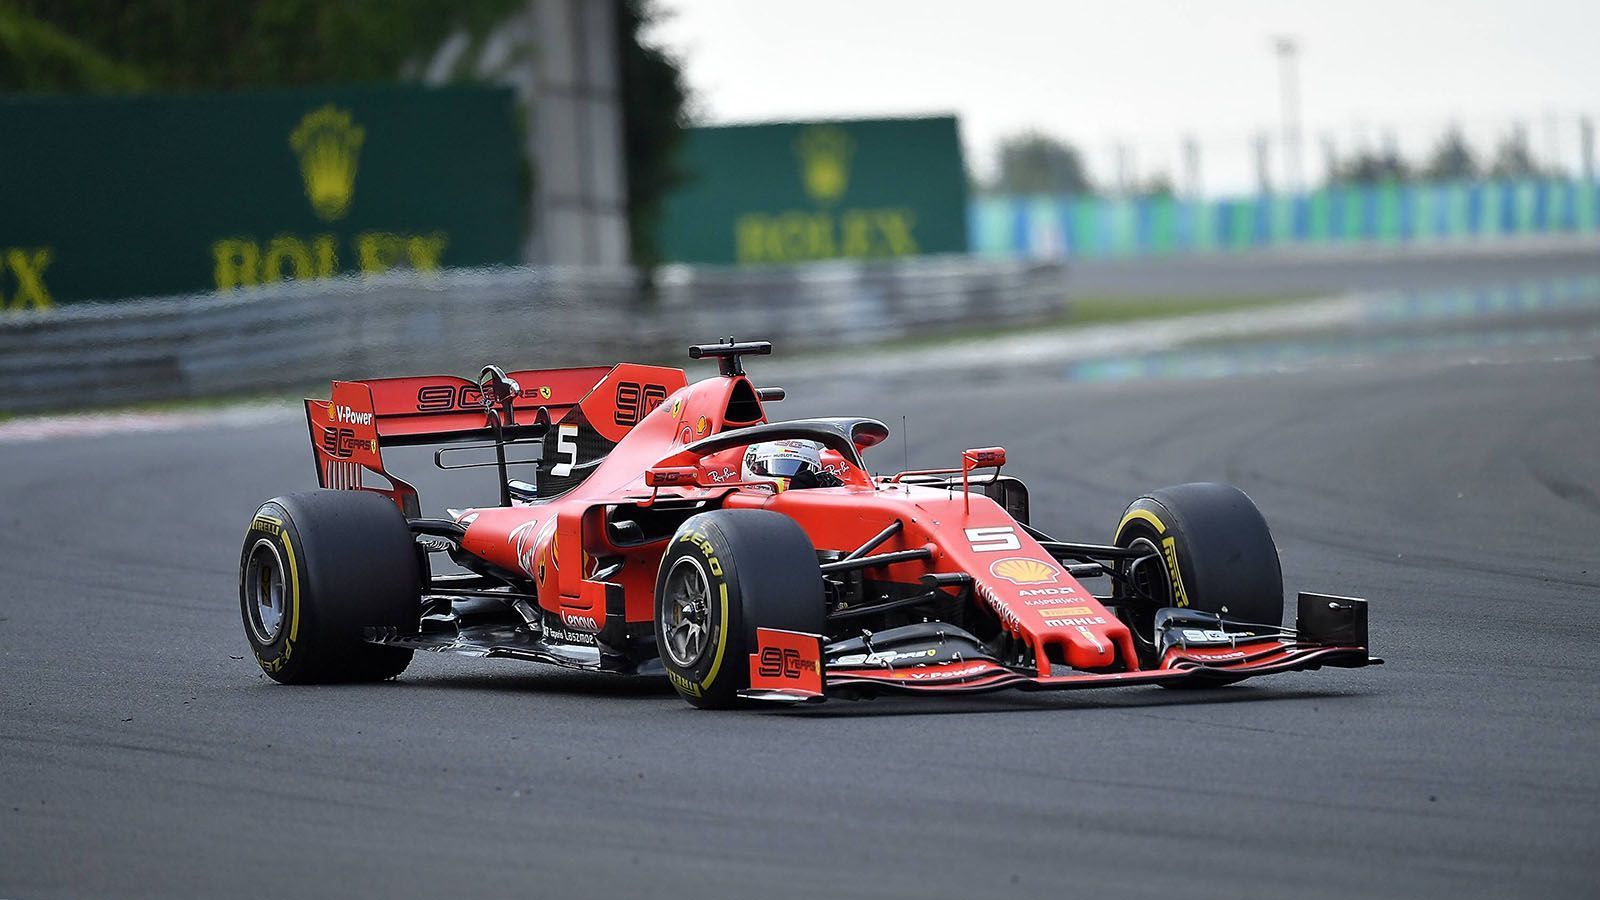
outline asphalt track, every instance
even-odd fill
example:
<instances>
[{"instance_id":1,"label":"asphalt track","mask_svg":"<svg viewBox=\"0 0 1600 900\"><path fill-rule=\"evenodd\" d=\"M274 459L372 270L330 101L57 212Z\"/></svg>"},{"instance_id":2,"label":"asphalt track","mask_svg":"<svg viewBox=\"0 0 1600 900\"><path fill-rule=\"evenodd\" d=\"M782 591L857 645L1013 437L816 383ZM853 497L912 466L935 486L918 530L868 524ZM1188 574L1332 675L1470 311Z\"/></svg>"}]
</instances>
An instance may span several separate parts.
<instances>
[{"instance_id":1,"label":"asphalt track","mask_svg":"<svg viewBox=\"0 0 1600 900\"><path fill-rule=\"evenodd\" d=\"M862 412L911 425L913 466L953 460L960 447L1001 443L1033 486L1036 523L1067 536L1101 539L1136 492L1171 482L1220 478L1243 486L1265 511L1280 543L1287 586L1369 596L1377 668L1297 674L1193 694L1140 687L1116 692L829 704L801 712L717 714L692 711L663 682L621 680L512 663L422 656L397 683L297 689L268 683L247 656L236 607L236 558L247 518L262 498L313 484L303 425L294 422L0 445L0 897L670 896L675 897L1595 897L1600 876L1600 647L1595 626L1600 590L1600 372L1592 348L1563 362L1536 355L1471 366L1389 356L1364 366L1192 382L998 384L885 392L857 385L793 385L785 415ZM420 478L428 510L462 498L431 472ZM880 467L896 467L901 446L876 450Z\"/></svg>"},{"instance_id":2,"label":"asphalt track","mask_svg":"<svg viewBox=\"0 0 1600 900\"><path fill-rule=\"evenodd\" d=\"M1261 297L1327 294L1372 290L1422 290L1594 275L1600 267L1592 235L1531 238L1517 242L1445 243L1385 247L1369 245L1286 248L1246 253L1074 261L1068 267L1069 286L1075 296L1210 297Z\"/></svg>"}]
</instances>

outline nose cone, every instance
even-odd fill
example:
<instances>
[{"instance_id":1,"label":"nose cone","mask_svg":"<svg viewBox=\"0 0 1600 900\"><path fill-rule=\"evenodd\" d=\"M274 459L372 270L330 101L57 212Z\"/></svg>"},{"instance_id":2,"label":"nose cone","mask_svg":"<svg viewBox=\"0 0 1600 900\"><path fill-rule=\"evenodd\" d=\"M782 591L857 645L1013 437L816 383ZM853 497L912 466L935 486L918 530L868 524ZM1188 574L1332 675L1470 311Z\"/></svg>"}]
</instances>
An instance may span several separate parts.
<instances>
[{"instance_id":1,"label":"nose cone","mask_svg":"<svg viewBox=\"0 0 1600 900\"><path fill-rule=\"evenodd\" d=\"M1116 661L1116 653L1112 635L1097 633L1095 627L1109 632L1113 627L1126 630L1117 619L1108 619L1105 624L1095 626L1081 625L1069 630L1057 629L1064 638L1065 657L1068 664L1077 669L1093 670L1108 667Z\"/></svg>"},{"instance_id":2,"label":"nose cone","mask_svg":"<svg viewBox=\"0 0 1600 900\"><path fill-rule=\"evenodd\" d=\"M1119 662L1119 653L1127 656L1121 661L1135 668L1131 653L1131 634L1122 622L1092 598L1083 597L1053 604L1030 607L1038 614L1041 627L1041 645L1059 647L1062 659L1075 670L1099 670L1108 668Z\"/></svg>"}]
</instances>

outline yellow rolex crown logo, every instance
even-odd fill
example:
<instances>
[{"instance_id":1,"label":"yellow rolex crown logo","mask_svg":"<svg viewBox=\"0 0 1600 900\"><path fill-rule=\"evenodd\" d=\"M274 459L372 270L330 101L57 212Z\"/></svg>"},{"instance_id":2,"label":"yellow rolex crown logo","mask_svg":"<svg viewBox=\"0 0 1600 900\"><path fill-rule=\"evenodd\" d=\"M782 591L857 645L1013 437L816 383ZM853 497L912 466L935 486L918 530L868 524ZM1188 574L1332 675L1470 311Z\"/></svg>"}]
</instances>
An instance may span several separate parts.
<instances>
[{"instance_id":1,"label":"yellow rolex crown logo","mask_svg":"<svg viewBox=\"0 0 1600 900\"><path fill-rule=\"evenodd\" d=\"M816 202L823 203L835 201L844 194L848 186L850 160L855 144L844 130L835 126L815 126L805 130L797 140L795 148L801 162L803 183L807 194Z\"/></svg>"},{"instance_id":2,"label":"yellow rolex crown logo","mask_svg":"<svg viewBox=\"0 0 1600 900\"><path fill-rule=\"evenodd\" d=\"M342 218L347 212L353 192L359 153L364 140L364 129L354 124L349 112L329 104L311 112L302 118L291 134L289 144L298 157L307 197L318 217L330 221Z\"/></svg>"}]
</instances>

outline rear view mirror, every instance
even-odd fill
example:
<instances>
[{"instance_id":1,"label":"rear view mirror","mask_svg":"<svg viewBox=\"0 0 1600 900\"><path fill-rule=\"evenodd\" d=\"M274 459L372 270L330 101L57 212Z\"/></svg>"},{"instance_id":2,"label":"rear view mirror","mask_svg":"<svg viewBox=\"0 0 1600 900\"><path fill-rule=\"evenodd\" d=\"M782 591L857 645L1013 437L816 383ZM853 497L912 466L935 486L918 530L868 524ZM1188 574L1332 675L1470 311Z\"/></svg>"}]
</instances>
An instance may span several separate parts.
<instances>
[{"instance_id":1,"label":"rear view mirror","mask_svg":"<svg viewBox=\"0 0 1600 900\"><path fill-rule=\"evenodd\" d=\"M645 484L652 488L695 485L697 480L697 470L693 467L663 467L649 468L645 474Z\"/></svg>"},{"instance_id":2,"label":"rear view mirror","mask_svg":"<svg viewBox=\"0 0 1600 900\"><path fill-rule=\"evenodd\" d=\"M999 467L1004 465L1006 461L1006 450L1002 447L989 447L985 448L968 449L963 452L963 468L969 470L974 468Z\"/></svg>"},{"instance_id":3,"label":"rear view mirror","mask_svg":"<svg viewBox=\"0 0 1600 900\"><path fill-rule=\"evenodd\" d=\"M487 411L496 415L501 426L515 425L514 416L513 401L521 392L520 386L515 380L508 377L498 366L484 366L479 381L482 403Z\"/></svg>"}]
</instances>

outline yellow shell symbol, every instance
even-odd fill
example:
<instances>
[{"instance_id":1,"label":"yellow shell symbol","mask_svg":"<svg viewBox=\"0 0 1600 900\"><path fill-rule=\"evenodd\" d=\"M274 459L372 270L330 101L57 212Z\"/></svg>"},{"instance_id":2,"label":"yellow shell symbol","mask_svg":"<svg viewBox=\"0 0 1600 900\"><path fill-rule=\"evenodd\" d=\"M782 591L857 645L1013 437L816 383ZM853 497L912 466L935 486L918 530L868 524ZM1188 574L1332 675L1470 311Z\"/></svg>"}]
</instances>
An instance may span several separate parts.
<instances>
[{"instance_id":1,"label":"yellow shell symbol","mask_svg":"<svg viewBox=\"0 0 1600 900\"><path fill-rule=\"evenodd\" d=\"M1028 558L1014 557L997 561L990 567L991 574L1004 578L1017 585L1037 584L1054 582L1060 573L1056 567L1038 560Z\"/></svg>"}]
</instances>

